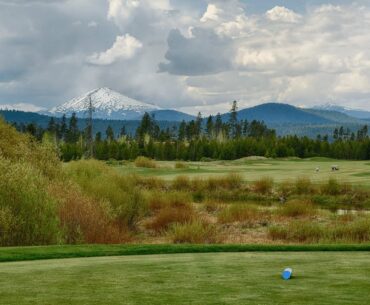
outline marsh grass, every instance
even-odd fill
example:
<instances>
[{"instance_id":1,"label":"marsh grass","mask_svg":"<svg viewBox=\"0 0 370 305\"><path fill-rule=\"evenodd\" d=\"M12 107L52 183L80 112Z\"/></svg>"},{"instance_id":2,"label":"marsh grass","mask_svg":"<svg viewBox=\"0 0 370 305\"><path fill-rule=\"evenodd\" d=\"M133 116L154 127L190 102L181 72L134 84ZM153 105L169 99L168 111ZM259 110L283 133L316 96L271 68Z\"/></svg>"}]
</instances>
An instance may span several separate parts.
<instances>
[{"instance_id":1,"label":"marsh grass","mask_svg":"<svg viewBox=\"0 0 370 305\"><path fill-rule=\"evenodd\" d=\"M172 183L172 188L174 188L176 190L181 190L190 191L192 188L192 183L189 177L181 175L182 176L179 176L175 177Z\"/></svg>"},{"instance_id":2,"label":"marsh grass","mask_svg":"<svg viewBox=\"0 0 370 305\"><path fill-rule=\"evenodd\" d=\"M272 193L274 185L273 179L271 178L266 177L256 181L252 184L252 190L257 193L265 195Z\"/></svg>"},{"instance_id":3,"label":"marsh grass","mask_svg":"<svg viewBox=\"0 0 370 305\"><path fill-rule=\"evenodd\" d=\"M281 216L287 217L291 217L295 218L300 217L311 217L317 215L318 212L317 209L310 200L304 199L297 199L289 201L288 202L279 207L278 211L277 209L277 214Z\"/></svg>"},{"instance_id":4,"label":"marsh grass","mask_svg":"<svg viewBox=\"0 0 370 305\"><path fill-rule=\"evenodd\" d=\"M249 227L253 227L259 224L265 224L269 222L270 216L268 212L260 209L255 206L247 204L231 204L220 212L218 215L218 222L222 224L232 223L237 222L243 223L243 225Z\"/></svg>"},{"instance_id":5,"label":"marsh grass","mask_svg":"<svg viewBox=\"0 0 370 305\"><path fill-rule=\"evenodd\" d=\"M213 244L221 242L221 240L217 230L216 226L207 223L200 220L195 220L197 221L187 222L183 224L177 224L173 225L170 234L171 239L175 243L180 243L203 244Z\"/></svg>"},{"instance_id":6,"label":"marsh grass","mask_svg":"<svg viewBox=\"0 0 370 305\"><path fill-rule=\"evenodd\" d=\"M306 177L301 177L297 179L294 184L294 192L299 195L309 194L313 194L317 192L317 189L310 179Z\"/></svg>"}]
</instances>

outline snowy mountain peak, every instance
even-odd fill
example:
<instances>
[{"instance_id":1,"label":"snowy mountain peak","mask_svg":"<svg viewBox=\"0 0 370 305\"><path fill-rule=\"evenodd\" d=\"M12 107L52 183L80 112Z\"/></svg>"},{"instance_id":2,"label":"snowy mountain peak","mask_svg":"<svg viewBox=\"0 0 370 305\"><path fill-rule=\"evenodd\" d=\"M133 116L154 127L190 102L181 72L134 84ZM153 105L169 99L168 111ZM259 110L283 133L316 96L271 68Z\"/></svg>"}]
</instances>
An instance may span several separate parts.
<instances>
[{"instance_id":1,"label":"snowy mountain peak","mask_svg":"<svg viewBox=\"0 0 370 305\"><path fill-rule=\"evenodd\" d=\"M130 98L108 88L104 87L104 88L95 89L79 97L73 99L59 106L53 108L48 112L53 115L60 116L64 114L69 115L75 112L78 116L82 117L86 116L90 97L94 110L94 118L111 119L128 119L126 120L136 119L142 116L145 112L149 112L161 109L158 106L141 102L137 100Z\"/></svg>"}]
</instances>

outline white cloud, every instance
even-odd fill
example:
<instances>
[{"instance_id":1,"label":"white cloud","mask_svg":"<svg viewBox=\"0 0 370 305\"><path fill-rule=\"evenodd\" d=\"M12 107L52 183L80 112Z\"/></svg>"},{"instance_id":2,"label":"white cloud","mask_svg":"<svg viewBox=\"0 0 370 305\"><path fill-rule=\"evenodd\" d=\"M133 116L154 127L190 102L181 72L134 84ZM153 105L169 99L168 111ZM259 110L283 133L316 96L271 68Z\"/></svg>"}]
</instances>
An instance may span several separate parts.
<instances>
[{"instance_id":1,"label":"white cloud","mask_svg":"<svg viewBox=\"0 0 370 305\"><path fill-rule=\"evenodd\" d=\"M126 60L131 58L135 56L139 49L143 47L142 43L134 37L128 34L117 37L115 42L111 48L101 53L96 53L92 55L87 58L87 62L91 64L100 65L109 65L119 60Z\"/></svg>"},{"instance_id":2,"label":"white cloud","mask_svg":"<svg viewBox=\"0 0 370 305\"><path fill-rule=\"evenodd\" d=\"M355 106L368 105L370 94L368 87L370 80L370 8L368 0L346 1L331 1L342 5L294 5L300 7L299 14L290 7L272 7L261 13L251 12L243 0L117 0L95 1L87 0L53 1L54 5L40 5L49 1L0 0L0 103L24 101L46 105L51 102L57 104L96 87L108 86L129 96L164 107L223 111L228 103L235 99L239 101L241 107L269 101L280 101L298 105L334 102ZM20 3L28 5L9 5L9 3ZM306 1L315 4L324 1ZM77 19L80 26L72 25ZM54 25L50 27L51 19Z\"/></svg>"},{"instance_id":3,"label":"white cloud","mask_svg":"<svg viewBox=\"0 0 370 305\"><path fill-rule=\"evenodd\" d=\"M200 20L202 22L213 21L217 21L221 18L220 17L219 15L223 13L223 10L219 8L214 4L208 4L206 12L205 12Z\"/></svg>"},{"instance_id":4,"label":"white cloud","mask_svg":"<svg viewBox=\"0 0 370 305\"><path fill-rule=\"evenodd\" d=\"M23 103L20 103L16 104L6 104L0 105L0 110L11 110L29 112L38 112L47 110L46 108L37 106L32 104Z\"/></svg>"},{"instance_id":5,"label":"white cloud","mask_svg":"<svg viewBox=\"0 0 370 305\"><path fill-rule=\"evenodd\" d=\"M266 12L266 16L269 20L274 21L278 21L295 23L299 21L302 17L302 16L298 14L291 10L281 6L276 6L270 10Z\"/></svg>"}]
</instances>

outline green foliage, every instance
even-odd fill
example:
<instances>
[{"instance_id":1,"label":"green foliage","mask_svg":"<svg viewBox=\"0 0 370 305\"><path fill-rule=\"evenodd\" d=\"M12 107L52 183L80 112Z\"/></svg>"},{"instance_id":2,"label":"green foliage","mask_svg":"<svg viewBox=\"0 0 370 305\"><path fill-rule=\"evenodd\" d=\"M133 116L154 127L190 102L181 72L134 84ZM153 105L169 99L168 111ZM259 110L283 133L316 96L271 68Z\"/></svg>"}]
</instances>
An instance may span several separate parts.
<instances>
[{"instance_id":1,"label":"green foliage","mask_svg":"<svg viewBox=\"0 0 370 305\"><path fill-rule=\"evenodd\" d=\"M70 178L82 188L82 190L97 200L104 201L108 203L112 211L117 222L123 227L134 228L137 223L147 212L147 203L143 195L134 184L134 180L120 175L111 168L98 161L90 160L86 161L72 162L65 167L65 171Z\"/></svg>"},{"instance_id":2,"label":"green foliage","mask_svg":"<svg viewBox=\"0 0 370 305\"><path fill-rule=\"evenodd\" d=\"M55 201L50 197L46 191L48 185L47 181L39 170L37 170L27 163L21 162L13 162L0 158L0 170L1 174L0 185L0 245L4 246L27 245L37 245L57 243L59 239L58 221Z\"/></svg>"}]
</instances>

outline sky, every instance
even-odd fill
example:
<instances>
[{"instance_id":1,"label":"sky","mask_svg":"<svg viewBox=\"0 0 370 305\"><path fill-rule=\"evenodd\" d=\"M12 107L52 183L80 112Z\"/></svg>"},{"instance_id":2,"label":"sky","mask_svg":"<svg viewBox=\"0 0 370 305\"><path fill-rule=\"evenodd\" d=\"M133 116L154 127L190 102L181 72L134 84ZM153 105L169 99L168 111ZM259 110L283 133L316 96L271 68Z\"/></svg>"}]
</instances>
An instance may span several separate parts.
<instances>
[{"instance_id":1,"label":"sky","mask_svg":"<svg viewBox=\"0 0 370 305\"><path fill-rule=\"evenodd\" d=\"M108 87L130 97L166 108L175 108L191 113L201 111L205 114L228 111L233 100L237 100L240 108L267 102L280 102L307 107L329 103L370 110L370 0L326 0L258 0L70 0L0 0L0 104L30 103L41 107L50 108L99 87Z\"/></svg>"}]
</instances>

